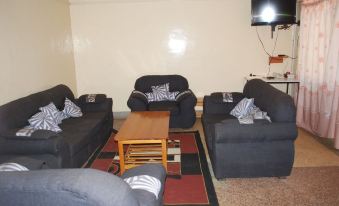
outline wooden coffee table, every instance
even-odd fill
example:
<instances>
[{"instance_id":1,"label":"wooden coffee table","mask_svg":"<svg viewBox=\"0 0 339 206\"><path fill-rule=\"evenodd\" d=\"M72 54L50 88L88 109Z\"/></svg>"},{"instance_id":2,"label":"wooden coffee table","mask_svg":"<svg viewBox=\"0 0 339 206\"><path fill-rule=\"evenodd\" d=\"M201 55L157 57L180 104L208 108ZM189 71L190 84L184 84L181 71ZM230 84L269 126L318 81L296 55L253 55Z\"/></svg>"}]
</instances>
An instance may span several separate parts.
<instances>
[{"instance_id":1,"label":"wooden coffee table","mask_svg":"<svg viewBox=\"0 0 339 206\"><path fill-rule=\"evenodd\" d=\"M162 163L167 171L167 142L169 130L169 117L170 113L167 111L145 111L143 112L131 112L117 134L114 140L118 141L118 145L120 164L120 169L122 175L125 170L146 163ZM129 145L126 152L124 152L124 145Z\"/></svg>"}]
</instances>

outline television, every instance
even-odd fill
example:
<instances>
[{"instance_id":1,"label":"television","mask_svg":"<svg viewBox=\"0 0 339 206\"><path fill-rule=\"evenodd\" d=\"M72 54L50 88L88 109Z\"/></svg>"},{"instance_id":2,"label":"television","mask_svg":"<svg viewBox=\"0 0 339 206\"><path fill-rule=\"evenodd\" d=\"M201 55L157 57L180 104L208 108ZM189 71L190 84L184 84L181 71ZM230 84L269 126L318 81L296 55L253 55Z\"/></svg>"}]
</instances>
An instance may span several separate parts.
<instances>
[{"instance_id":1,"label":"television","mask_svg":"<svg viewBox=\"0 0 339 206\"><path fill-rule=\"evenodd\" d=\"M252 26L269 25L274 26L278 25L291 24L295 24L296 22L296 0L251 0L251 11L252 17L251 24Z\"/></svg>"}]
</instances>

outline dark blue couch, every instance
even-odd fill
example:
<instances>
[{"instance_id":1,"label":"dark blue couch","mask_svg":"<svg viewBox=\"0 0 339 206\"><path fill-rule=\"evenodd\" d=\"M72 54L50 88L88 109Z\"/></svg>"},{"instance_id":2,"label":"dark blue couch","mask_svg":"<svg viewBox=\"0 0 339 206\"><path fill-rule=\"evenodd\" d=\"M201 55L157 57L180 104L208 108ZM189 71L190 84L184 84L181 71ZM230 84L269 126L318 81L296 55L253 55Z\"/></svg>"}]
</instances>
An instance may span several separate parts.
<instances>
[{"instance_id":1,"label":"dark blue couch","mask_svg":"<svg viewBox=\"0 0 339 206\"><path fill-rule=\"evenodd\" d=\"M113 122L112 105L112 98L104 98L100 103L86 103L74 98L72 91L66 85L59 85L50 89L24 97L0 106L0 163L5 162L11 159L22 156L44 161L49 168L73 168L82 166L99 145L103 144L111 134ZM60 111L64 108L64 102L66 97L80 106L84 116L77 118L70 118L65 120L59 125L63 131L61 133L57 133L41 130L34 132L31 137L19 137L15 136L16 132L28 124L28 119L33 115L39 112L39 108L53 102Z\"/></svg>"},{"instance_id":2,"label":"dark blue couch","mask_svg":"<svg viewBox=\"0 0 339 206\"><path fill-rule=\"evenodd\" d=\"M202 119L206 141L214 172L216 178L255 177L281 177L290 175L294 160L294 142L297 136L296 117L296 110L292 98L288 95L282 92L263 81L258 79L254 79L247 82L242 93L233 93L234 103L224 103L222 100L222 95L219 93L204 97L204 105ZM269 123L267 120L254 120L254 124L245 125L241 125L236 118L230 115L230 112L243 97L254 98L254 104L262 110L267 112L273 123Z\"/></svg>"}]
</instances>

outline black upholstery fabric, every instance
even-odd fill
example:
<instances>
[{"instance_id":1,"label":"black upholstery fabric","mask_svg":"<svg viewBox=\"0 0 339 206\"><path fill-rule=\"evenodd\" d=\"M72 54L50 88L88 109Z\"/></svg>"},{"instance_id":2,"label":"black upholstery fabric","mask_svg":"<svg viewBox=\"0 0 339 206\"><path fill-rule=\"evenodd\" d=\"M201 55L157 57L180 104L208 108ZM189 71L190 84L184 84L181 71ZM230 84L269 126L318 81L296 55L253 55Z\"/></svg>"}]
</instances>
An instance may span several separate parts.
<instances>
[{"instance_id":1,"label":"black upholstery fabric","mask_svg":"<svg viewBox=\"0 0 339 206\"><path fill-rule=\"evenodd\" d=\"M139 189L133 189L121 178L106 172L93 169L56 169L40 170L20 172L3 172L0 176L0 205L13 206L19 205L32 206L40 205L59 206L143 206L161 206L166 174L165 170L162 165L156 164L148 164L130 169L124 173L123 178L134 176L145 175L153 176L160 180L161 184L160 192L157 200L154 194L147 191ZM42 163L31 159L26 159L26 161L34 161L36 166Z\"/></svg>"},{"instance_id":2,"label":"black upholstery fabric","mask_svg":"<svg viewBox=\"0 0 339 206\"><path fill-rule=\"evenodd\" d=\"M254 104L263 110L267 112L270 117L272 121L283 122L295 122L296 111L293 100L290 96L275 88L259 79L254 79L246 83L243 91L244 95L248 98L254 98Z\"/></svg>"},{"instance_id":3,"label":"black upholstery fabric","mask_svg":"<svg viewBox=\"0 0 339 206\"><path fill-rule=\"evenodd\" d=\"M232 103L225 103L221 102L220 93L214 93L213 95L204 97L204 107L202 119L206 141L214 172L217 178L256 177L289 176L293 165L294 157L294 142L297 136L297 129L295 119L295 107L291 97L284 93L274 88L265 82L260 80L251 80L246 83L243 94L237 94L236 100ZM272 124L266 120L254 120L254 124L242 125L236 118L229 114L230 112L243 97L254 98L255 104L263 111L267 111L272 120Z\"/></svg>"},{"instance_id":4,"label":"black upholstery fabric","mask_svg":"<svg viewBox=\"0 0 339 206\"><path fill-rule=\"evenodd\" d=\"M174 101L170 101L152 102L148 103L142 95L132 92L127 102L128 107L133 111L171 111L170 124L170 128L187 128L192 127L196 120L196 117L194 108L196 104L197 100L193 92L186 93L175 102ZM184 92L189 90L187 79L179 75L146 75L148 76L143 76L137 79L135 83L135 90L145 93L152 92L151 87L167 83L169 83L169 89L171 92L175 91Z\"/></svg>"},{"instance_id":5,"label":"black upholstery fabric","mask_svg":"<svg viewBox=\"0 0 339 206\"><path fill-rule=\"evenodd\" d=\"M161 101L159 102L150 102L148 105L149 111L170 111L170 114L173 115L178 115L180 111L178 103L174 101Z\"/></svg>"},{"instance_id":6,"label":"black upholstery fabric","mask_svg":"<svg viewBox=\"0 0 339 206\"><path fill-rule=\"evenodd\" d=\"M65 97L66 97L72 101L74 101L74 96L71 90L67 86L63 85L59 85L45 91L40 92L15 100L0 107L0 134L7 131L9 129L18 128L22 128L28 124L27 120L33 115L39 112L39 107L45 106L52 102L54 103L59 110L63 109Z\"/></svg>"},{"instance_id":7,"label":"black upholstery fabric","mask_svg":"<svg viewBox=\"0 0 339 206\"><path fill-rule=\"evenodd\" d=\"M64 85L59 85L53 88L21 98L1 106L0 107L0 156L14 158L17 156L25 156L45 161L49 168L75 167L79 167L85 162L98 146L106 141L111 134L113 122L112 105L112 99L108 98L100 103L86 103L80 104L68 87ZM44 106L52 102L57 106L60 111L64 108L64 102L66 97L78 104L81 108L83 113L83 117L66 119L59 125L63 131L59 133L54 133L47 131L37 131L33 133L31 137L15 137L15 132L28 124L28 118L39 111L39 107Z\"/></svg>"},{"instance_id":8,"label":"black upholstery fabric","mask_svg":"<svg viewBox=\"0 0 339 206\"><path fill-rule=\"evenodd\" d=\"M93 102L87 102L87 97L88 99L89 94L85 94L87 95L81 95L78 100L79 100L78 103L81 104L91 103L90 104L100 103L104 102L107 98L108 97L104 94L95 94L95 101Z\"/></svg>"},{"instance_id":9,"label":"black upholstery fabric","mask_svg":"<svg viewBox=\"0 0 339 206\"><path fill-rule=\"evenodd\" d=\"M17 205L32 206L40 205L59 206L108 206L112 205L119 206L139 206L138 201L134 196L131 187L120 178L114 175L102 171L91 169L51 169L49 170L40 170L21 172L5 172L0 175L0 205L4 205L13 206Z\"/></svg>"},{"instance_id":10,"label":"black upholstery fabric","mask_svg":"<svg viewBox=\"0 0 339 206\"><path fill-rule=\"evenodd\" d=\"M148 75L140 77L136 80L135 85L135 89L142 92L146 93L147 92L152 92L151 86L155 86L160 85L167 83L169 83L170 88L168 89L172 92L174 91L178 91L180 92L188 89L189 86L187 80L183 77L179 75Z\"/></svg>"}]
</instances>

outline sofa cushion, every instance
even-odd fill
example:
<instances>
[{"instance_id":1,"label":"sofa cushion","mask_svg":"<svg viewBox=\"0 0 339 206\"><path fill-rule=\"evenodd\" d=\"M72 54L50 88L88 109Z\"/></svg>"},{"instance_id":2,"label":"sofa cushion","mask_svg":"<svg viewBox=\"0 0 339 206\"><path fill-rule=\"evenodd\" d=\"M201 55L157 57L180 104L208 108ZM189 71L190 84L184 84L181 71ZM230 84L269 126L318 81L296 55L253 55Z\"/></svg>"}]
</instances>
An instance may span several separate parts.
<instances>
[{"instance_id":1,"label":"sofa cushion","mask_svg":"<svg viewBox=\"0 0 339 206\"><path fill-rule=\"evenodd\" d=\"M170 111L171 115L178 115L180 111L179 107L177 103L178 102L172 101L163 101L159 102L150 102L148 106L150 111Z\"/></svg>"},{"instance_id":2,"label":"sofa cushion","mask_svg":"<svg viewBox=\"0 0 339 206\"><path fill-rule=\"evenodd\" d=\"M233 143L256 142L273 141L290 140L294 140L297 136L297 129L295 123L271 123L267 120L254 120L254 124L248 124L244 125L239 123L237 119L227 119L215 125L215 139L216 143Z\"/></svg>"},{"instance_id":3,"label":"sofa cushion","mask_svg":"<svg viewBox=\"0 0 339 206\"><path fill-rule=\"evenodd\" d=\"M73 156L83 148L87 146L90 142L96 140L91 139L99 132L105 120L107 113L103 112L92 112L84 114L82 117L76 118L71 118L64 120L62 124L60 125L63 130L61 134L64 138L64 140L68 143L70 151L71 156Z\"/></svg>"},{"instance_id":4,"label":"sofa cushion","mask_svg":"<svg viewBox=\"0 0 339 206\"><path fill-rule=\"evenodd\" d=\"M229 114L203 114L202 120L203 122L204 129L206 142L207 142L208 149L211 150L212 148L212 141L215 136L215 124L218 123L223 122L221 121L229 119L233 119L237 120L235 117Z\"/></svg>"}]
</instances>

